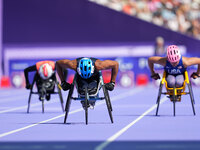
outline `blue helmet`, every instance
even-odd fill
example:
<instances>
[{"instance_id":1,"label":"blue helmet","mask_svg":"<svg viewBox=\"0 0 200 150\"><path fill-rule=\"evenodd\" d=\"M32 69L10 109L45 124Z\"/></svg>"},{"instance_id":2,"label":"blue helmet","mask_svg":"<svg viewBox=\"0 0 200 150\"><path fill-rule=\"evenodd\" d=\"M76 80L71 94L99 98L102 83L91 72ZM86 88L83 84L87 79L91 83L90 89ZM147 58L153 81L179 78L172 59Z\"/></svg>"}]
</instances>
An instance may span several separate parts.
<instances>
[{"instance_id":1,"label":"blue helmet","mask_svg":"<svg viewBox=\"0 0 200 150\"><path fill-rule=\"evenodd\" d=\"M91 59L87 58L82 58L79 62L77 69L78 74L83 78L86 79L90 78L94 72L94 65Z\"/></svg>"}]
</instances>

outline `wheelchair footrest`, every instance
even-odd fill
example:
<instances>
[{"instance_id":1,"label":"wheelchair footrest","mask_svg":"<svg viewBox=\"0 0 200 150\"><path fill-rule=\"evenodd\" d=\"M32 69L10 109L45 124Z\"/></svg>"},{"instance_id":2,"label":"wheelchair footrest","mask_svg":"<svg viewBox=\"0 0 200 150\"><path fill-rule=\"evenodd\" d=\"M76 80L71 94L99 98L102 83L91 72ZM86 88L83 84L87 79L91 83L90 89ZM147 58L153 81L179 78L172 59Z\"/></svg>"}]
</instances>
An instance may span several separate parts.
<instances>
[{"instance_id":1,"label":"wheelchair footrest","mask_svg":"<svg viewBox=\"0 0 200 150\"><path fill-rule=\"evenodd\" d=\"M88 101L89 100L96 100L94 101L98 100L102 100L106 98L104 97L89 97ZM85 100L85 97L71 97L71 99L76 100Z\"/></svg>"},{"instance_id":2,"label":"wheelchair footrest","mask_svg":"<svg viewBox=\"0 0 200 150\"><path fill-rule=\"evenodd\" d=\"M179 96L175 96L175 102L181 102L181 95L177 95ZM171 100L169 101L173 102L173 96L166 96Z\"/></svg>"}]
</instances>

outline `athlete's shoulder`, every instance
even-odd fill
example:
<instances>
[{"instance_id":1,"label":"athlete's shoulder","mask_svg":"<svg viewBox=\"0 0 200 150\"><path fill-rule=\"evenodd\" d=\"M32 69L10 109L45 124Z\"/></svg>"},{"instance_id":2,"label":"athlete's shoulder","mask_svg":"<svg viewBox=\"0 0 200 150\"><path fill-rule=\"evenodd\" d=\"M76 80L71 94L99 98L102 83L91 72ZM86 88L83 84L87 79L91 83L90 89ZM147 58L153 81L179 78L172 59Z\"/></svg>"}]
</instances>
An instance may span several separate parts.
<instances>
[{"instance_id":1,"label":"athlete's shoulder","mask_svg":"<svg viewBox=\"0 0 200 150\"><path fill-rule=\"evenodd\" d=\"M182 61L187 61L191 58L188 57L182 56Z\"/></svg>"},{"instance_id":2,"label":"athlete's shoulder","mask_svg":"<svg viewBox=\"0 0 200 150\"><path fill-rule=\"evenodd\" d=\"M165 66L167 61L167 57L153 56L151 57L149 57L148 61L151 63L159 64L163 66Z\"/></svg>"},{"instance_id":3,"label":"athlete's shoulder","mask_svg":"<svg viewBox=\"0 0 200 150\"><path fill-rule=\"evenodd\" d=\"M184 63L186 63L194 58L191 57L188 57L182 56L182 62Z\"/></svg>"},{"instance_id":4,"label":"athlete's shoulder","mask_svg":"<svg viewBox=\"0 0 200 150\"><path fill-rule=\"evenodd\" d=\"M96 59L94 63L94 66L97 67L101 65L102 61L98 59Z\"/></svg>"}]
</instances>

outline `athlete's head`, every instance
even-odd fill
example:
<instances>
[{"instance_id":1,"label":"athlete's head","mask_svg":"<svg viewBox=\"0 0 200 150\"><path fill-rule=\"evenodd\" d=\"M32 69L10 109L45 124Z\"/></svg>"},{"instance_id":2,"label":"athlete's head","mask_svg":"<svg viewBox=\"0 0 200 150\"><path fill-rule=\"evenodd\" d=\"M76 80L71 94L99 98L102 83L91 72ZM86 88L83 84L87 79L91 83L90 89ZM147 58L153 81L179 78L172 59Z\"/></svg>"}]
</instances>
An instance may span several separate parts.
<instances>
[{"instance_id":1,"label":"athlete's head","mask_svg":"<svg viewBox=\"0 0 200 150\"><path fill-rule=\"evenodd\" d=\"M180 51L178 47L179 46L173 45L171 45L167 47L167 58L170 63L175 63L179 61L181 57Z\"/></svg>"},{"instance_id":2,"label":"athlete's head","mask_svg":"<svg viewBox=\"0 0 200 150\"><path fill-rule=\"evenodd\" d=\"M53 68L51 67L52 66L47 63L46 63L42 65L41 65L38 71L39 74L42 79L47 79L52 76L52 75L54 72Z\"/></svg>"},{"instance_id":3,"label":"athlete's head","mask_svg":"<svg viewBox=\"0 0 200 150\"><path fill-rule=\"evenodd\" d=\"M87 58L82 58L79 62L77 69L78 74L83 78L86 79L90 78L94 72L94 65L91 59Z\"/></svg>"}]
</instances>

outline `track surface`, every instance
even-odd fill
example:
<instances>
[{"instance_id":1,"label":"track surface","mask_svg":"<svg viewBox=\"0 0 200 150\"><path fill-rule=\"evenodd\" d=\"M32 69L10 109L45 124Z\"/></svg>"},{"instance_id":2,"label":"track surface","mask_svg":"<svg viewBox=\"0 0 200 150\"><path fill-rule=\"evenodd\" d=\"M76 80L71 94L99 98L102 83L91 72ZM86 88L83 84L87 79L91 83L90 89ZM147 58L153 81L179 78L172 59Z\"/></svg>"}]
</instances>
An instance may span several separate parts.
<instances>
[{"instance_id":1,"label":"track surface","mask_svg":"<svg viewBox=\"0 0 200 150\"><path fill-rule=\"evenodd\" d=\"M104 101L97 101L96 105L94 110L89 110L89 118L88 125L85 125L85 119L84 112L79 101L72 101L70 112L67 120L67 124L63 124L64 116L60 104L58 95L52 96L51 100L45 102L45 112L43 115L41 104L37 95L33 95L31 103L30 114L26 113L29 91L22 89L0 89L0 150L23 149L29 150L52 149L61 149L65 150L78 149L92 149L99 150L104 149L108 150L119 149L152 150L163 149L170 150L183 149L200 150L200 88L193 87L194 96L196 102L195 106L196 112L196 117L193 114L189 95L183 96L181 102L176 103L176 117L173 116L173 105L166 96L162 96L162 103L159 110L159 116L155 116L156 106L155 104L158 92L158 87L151 85L144 87L137 87L130 89L117 88L112 92L110 92L111 101L113 106L113 113L114 123L111 124L106 105ZM64 100L66 103L67 92L63 92Z\"/></svg>"}]
</instances>

